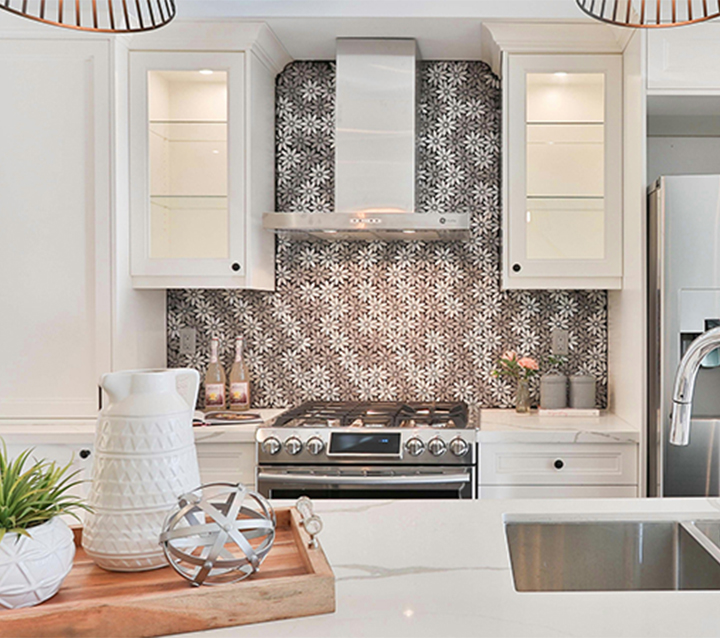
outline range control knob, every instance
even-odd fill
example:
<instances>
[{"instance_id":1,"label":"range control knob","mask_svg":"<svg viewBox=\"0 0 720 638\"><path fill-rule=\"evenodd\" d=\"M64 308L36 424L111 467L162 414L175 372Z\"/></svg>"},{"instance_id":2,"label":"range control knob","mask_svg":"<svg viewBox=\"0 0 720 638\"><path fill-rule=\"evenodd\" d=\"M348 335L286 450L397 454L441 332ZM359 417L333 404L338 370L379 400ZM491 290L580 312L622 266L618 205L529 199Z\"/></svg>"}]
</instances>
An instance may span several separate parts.
<instances>
[{"instance_id":1,"label":"range control knob","mask_svg":"<svg viewBox=\"0 0 720 638\"><path fill-rule=\"evenodd\" d=\"M405 448L411 456L418 456L423 453L425 449L425 445L421 439L417 437L413 437L408 440L405 445Z\"/></svg>"},{"instance_id":2,"label":"range control knob","mask_svg":"<svg viewBox=\"0 0 720 638\"><path fill-rule=\"evenodd\" d=\"M303 445L300 439L294 436L287 439L284 444L287 452L292 455L297 455L302 451Z\"/></svg>"},{"instance_id":3,"label":"range control knob","mask_svg":"<svg viewBox=\"0 0 720 638\"><path fill-rule=\"evenodd\" d=\"M324 450L325 446L324 442L320 437L314 436L307 441L306 446L307 450L313 455L318 455Z\"/></svg>"},{"instance_id":4,"label":"range control knob","mask_svg":"<svg viewBox=\"0 0 720 638\"><path fill-rule=\"evenodd\" d=\"M272 455L278 454L281 448L281 444L279 440L275 437L272 436L267 438L262 442L261 447L262 451L267 454Z\"/></svg>"},{"instance_id":5,"label":"range control knob","mask_svg":"<svg viewBox=\"0 0 720 638\"><path fill-rule=\"evenodd\" d=\"M429 441L428 445L428 449L432 455L438 457L443 455L447 451L447 446L443 440L439 437L435 437Z\"/></svg>"},{"instance_id":6,"label":"range control knob","mask_svg":"<svg viewBox=\"0 0 720 638\"><path fill-rule=\"evenodd\" d=\"M449 447L452 454L457 457L461 457L465 455L469 450L469 445L463 438L457 437L450 442Z\"/></svg>"}]
</instances>

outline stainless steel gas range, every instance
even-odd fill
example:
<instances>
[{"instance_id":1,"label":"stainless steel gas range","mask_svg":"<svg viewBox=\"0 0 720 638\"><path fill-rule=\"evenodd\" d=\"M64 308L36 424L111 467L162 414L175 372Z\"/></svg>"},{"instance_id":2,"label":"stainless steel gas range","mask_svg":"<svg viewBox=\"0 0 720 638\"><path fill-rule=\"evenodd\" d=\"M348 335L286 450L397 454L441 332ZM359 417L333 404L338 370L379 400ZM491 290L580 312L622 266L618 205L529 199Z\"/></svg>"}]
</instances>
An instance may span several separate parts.
<instances>
[{"instance_id":1,"label":"stainless steel gas range","mask_svg":"<svg viewBox=\"0 0 720 638\"><path fill-rule=\"evenodd\" d=\"M309 402L282 414L270 425L257 429L257 490L268 498L297 498L303 494L313 498L398 499L467 499L477 497L477 441L475 429L469 426L468 406L464 403L340 402Z\"/></svg>"}]
</instances>

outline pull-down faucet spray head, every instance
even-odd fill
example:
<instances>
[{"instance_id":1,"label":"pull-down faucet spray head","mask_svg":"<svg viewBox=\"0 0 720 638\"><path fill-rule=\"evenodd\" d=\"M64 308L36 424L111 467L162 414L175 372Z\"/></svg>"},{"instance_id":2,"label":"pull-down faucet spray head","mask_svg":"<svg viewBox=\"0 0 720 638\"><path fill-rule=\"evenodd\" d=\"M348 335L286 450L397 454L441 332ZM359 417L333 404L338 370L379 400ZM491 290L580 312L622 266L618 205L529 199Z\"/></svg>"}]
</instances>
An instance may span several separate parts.
<instances>
[{"instance_id":1,"label":"pull-down faucet spray head","mask_svg":"<svg viewBox=\"0 0 720 638\"><path fill-rule=\"evenodd\" d=\"M711 352L720 346L720 326L707 331L694 340L687 350L678 367L675 378L669 440L671 444L682 446L688 445L689 441L692 402L696 378L703 359Z\"/></svg>"}]
</instances>

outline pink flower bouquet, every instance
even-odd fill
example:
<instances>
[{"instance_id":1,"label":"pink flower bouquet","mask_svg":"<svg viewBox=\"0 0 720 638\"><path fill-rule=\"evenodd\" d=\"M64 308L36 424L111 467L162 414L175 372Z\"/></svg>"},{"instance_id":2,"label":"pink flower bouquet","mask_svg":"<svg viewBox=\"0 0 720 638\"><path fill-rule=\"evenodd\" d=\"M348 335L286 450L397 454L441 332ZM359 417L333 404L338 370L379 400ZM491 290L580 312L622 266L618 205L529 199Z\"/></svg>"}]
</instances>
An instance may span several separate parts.
<instances>
[{"instance_id":1,"label":"pink flower bouquet","mask_svg":"<svg viewBox=\"0 0 720 638\"><path fill-rule=\"evenodd\" d=\"M525 356L519 357L515 351L507 351L499 360L497 368L492 373L494 377L507 376L519 381L523 379L527 380L539 372L539 364L535 359Z\"/></svg>"}]
</instances>

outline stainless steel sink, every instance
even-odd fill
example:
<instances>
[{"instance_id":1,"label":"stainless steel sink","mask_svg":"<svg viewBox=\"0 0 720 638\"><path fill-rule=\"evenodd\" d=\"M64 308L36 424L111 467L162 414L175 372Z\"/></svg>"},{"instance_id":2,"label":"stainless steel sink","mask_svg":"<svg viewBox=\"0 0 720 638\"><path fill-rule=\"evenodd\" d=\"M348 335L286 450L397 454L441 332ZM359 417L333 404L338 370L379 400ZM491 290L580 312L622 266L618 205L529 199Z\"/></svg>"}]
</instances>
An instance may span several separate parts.
<instances>
[{"instance_id":1,"label":"stainless steel sink","mask_svg":"<svg viewBox=\"0 0 720 638\"><path fill-rule=\"evenodd\" d=\"M509 522L505 524L516 591L526 592L556 591L692 590L720 590L720 538L720 521L605 521L559 522Z\"/></svg>"}]
</instances>

